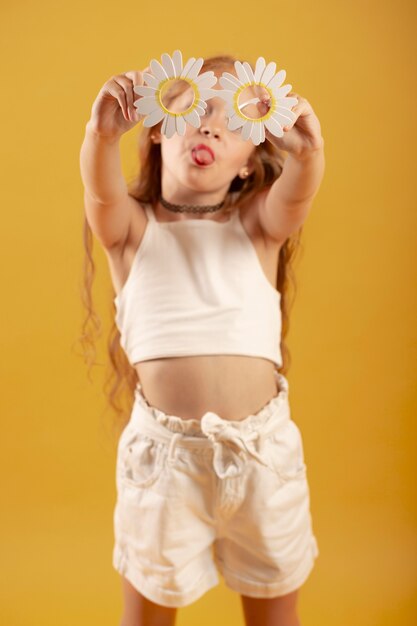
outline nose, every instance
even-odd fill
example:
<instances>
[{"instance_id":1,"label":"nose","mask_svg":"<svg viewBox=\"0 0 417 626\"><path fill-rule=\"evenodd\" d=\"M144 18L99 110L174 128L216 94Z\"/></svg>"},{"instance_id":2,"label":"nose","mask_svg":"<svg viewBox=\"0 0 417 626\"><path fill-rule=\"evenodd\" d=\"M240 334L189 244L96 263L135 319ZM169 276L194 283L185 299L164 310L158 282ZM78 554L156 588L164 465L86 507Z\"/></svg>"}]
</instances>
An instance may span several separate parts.
<instances>
[{"instance_id":1,"label":"nose","mask_svg":"<svg viewBox=\"0 0 417 626\"><path fill-rule=\"evenodd\" d=\"M219 138L221 133L220 132L219 128L213 128L213 129L206 124L203 124L200 128L200 132L205 135L208 136L212 136L216 138Z\"/></svg>"},{"instance_id":2,"label":"nose","mask_svg":"<svg viewBox=\"0 0 417 626\"><path fill-rule=\"evenodd\" d=\"M221 103L220 106L214 106L213 103L209 103L205 115L201 119L200 133L201 133L207 136L212 136L215 138L220 138L223 132L224 126L228 121L225 115L224 107L224 103Z\"/></svg>"}]
</instances>

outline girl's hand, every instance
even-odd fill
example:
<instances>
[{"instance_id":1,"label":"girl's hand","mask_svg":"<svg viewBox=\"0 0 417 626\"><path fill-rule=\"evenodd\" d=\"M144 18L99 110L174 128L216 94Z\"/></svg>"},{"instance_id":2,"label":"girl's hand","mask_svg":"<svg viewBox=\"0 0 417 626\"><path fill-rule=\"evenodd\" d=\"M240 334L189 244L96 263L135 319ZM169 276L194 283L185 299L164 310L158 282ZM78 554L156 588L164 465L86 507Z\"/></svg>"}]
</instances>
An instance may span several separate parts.
<instances>
[{"instance_id":1,"label":"girl's hand","mask_svg":"<svg viewBox=\"0 0 417 626\"><path fill-rule=\"evenodd\" d=\"M144 116L137 113L133 103L139 97L133 90L134 86L139 85L143 85L143 72L150 71L148 66L144 71L130 71L114 76L105 83L100 90L93 104L89 124L98 135L116 139L136 125Z\"/></svg>"},{"instance_id":2,"label":"girl's hand","mask_svg":"<svg viewBox=\"0 0 417 626\"><path fill-rule=\"evenodd\" d=\"M292 154L297 157L302 157L310 152L318 149L322 147L324 142L321 132L321 128L320 123L309 102L304 98L294 92L289 92L288 96L292 96L298 98L298 102L291 110L296 116L295 122L289 122L287 126L283 127L284 136L280 138L274 135L265 127L265 135L268 140L278 148ZM265 115L268 111L270 106L270 99L267 91L262 88L258 88L258 96L261 101L257 103L258 110L261 115Z\"/></svg>"}]
</instances>

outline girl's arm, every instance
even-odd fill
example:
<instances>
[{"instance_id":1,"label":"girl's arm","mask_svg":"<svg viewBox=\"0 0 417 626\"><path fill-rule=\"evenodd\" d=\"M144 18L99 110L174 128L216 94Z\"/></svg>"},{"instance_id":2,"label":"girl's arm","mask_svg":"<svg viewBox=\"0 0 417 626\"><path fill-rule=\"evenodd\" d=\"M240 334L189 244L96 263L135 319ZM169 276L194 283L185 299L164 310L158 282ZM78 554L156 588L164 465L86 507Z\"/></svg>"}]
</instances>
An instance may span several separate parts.
<instances>
[{"instance_id":1,"label":"girl's arm","mask_svg":"<svg viewBox=\"0 0 417 626\"><path fill-rule=\"evenodd\" d=\"M282 172L280 176L260 199L259 212L259 219L262 229L270 236L278 241L284 241L302 225L307 217L313 201L322 181L325 167L324 146L308 152L301 156L289 154L286 158Z\"/></svg>"},{"instance_id":2,"label":"girl's arm","mask_svg":"<svg viewBox=\"0 0 417 626\"><path fill-rule=\"evenodd\" d=\"M324 173L325 164L324 151L324 140L321 133L321 125L309 102L294 92L289 94L297 97L298 102L292 110L295 115L294 120L284 127L284 135L279 138L266 129L266 138L278 148L288 153L280 177L267 189L262 192L259 199L259 219L262 229L270 236L278 241L283 242L302 225L307 216L314 198L320 186ZM264 115L268 110L269 95L265 92L261 97L261 101L258 105L259 111Z\"/></svg>"},{"instance_id":3,"label":"girl's arm","mask_svg":"<svg viewBox=\"0 0 417 626\"><path fill-rule=\"evenodd\" d=\"M80 163L81 175L85 190L86 195L96 202L105 204L117 202L126 194L126 184L122 172L119 141L120 143L120 137L110 137L104 136L97 132L93 127L90 120L86 125L85 137L80 152Z\"/></svg>"},{"instance_id":4,"label":"girl's arm","mask_svg":"<svg viewBox=\"0 0 417 626\"><path fill-rule=\"evenodd\" d=\"M90 118L86 125L85 135L80 154L80 164L82 180L84 185L84 201L87 220L94 233L105 248L112 248L126 241L132 220L133 211L137 211L138 202L129 194L122 170L119 143L122 135L136 125L141 118L135 112L134 104L134 85L143 85L142 71L131 71L111 77L101 88L93 104Z\"/></svg>"},{"instance_id":5,"label":"girl's arm","mask_svg":"<svg viewBox=\"0 0 417 626\"><path fill-rule=\"evenodd\" d=\"M102 245L106 248L111 248L125 241L131 222L132 204L122 172L119 143L119 138L114 139L99 135L87 122L85 135L80 154L80 163L81 175L84 186L84 202L86 217L92 230Z\"/></svg>"}]
</instances>

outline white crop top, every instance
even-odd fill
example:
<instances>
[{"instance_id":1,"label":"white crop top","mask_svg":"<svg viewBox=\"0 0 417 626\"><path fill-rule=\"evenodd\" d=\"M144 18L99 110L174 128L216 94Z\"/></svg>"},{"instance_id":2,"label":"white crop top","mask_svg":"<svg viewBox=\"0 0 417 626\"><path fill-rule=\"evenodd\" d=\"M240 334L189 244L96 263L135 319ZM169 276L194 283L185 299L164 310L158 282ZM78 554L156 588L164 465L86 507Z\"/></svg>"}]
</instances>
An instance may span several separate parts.
<instances>
[{"instance_id":1,"label":"white crop top","mask_svg":"<svg viewBox=\"0 0 417 626\"><path fill-rule=\"evenodd\" d=\"M282 363L280 348L281 328L280 292L271 285L264 272L253 244L242 224L237 208L227 222L218 222L207 219L190 219L172 222L157 222L151 204L144 205L148 220L144 234L134 258L128 277L119 293L114 299L116 310L115 321L121 335L120 342L131 364L157 358L196 355L244 355L267 358L280 367Z\"/></svg>"}]
</instances>

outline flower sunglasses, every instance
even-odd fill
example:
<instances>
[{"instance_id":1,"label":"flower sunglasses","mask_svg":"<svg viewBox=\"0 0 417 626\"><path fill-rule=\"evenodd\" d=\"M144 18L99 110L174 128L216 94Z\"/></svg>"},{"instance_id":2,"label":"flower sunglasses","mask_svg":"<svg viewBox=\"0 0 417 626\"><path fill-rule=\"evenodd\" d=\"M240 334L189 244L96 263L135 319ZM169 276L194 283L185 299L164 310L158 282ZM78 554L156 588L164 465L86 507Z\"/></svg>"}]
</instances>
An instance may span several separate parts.
<instances>
[{"instance_id":1,"label":"flower sunglasses","mask_svg":"<svg viewBox=\"0 0 417 626\"><path fill-rule=\"evenodd\" d=\"M191 57L183 67L181 50L176 50L171 56L167 53L161 54L162 65L155 59L151 60L149 67L153 74L144 72L143 77L146 85L134 85L134 92L142 97L133 102L138 114L146 116L143 121L144 127L151 127L163 120L161 131L168 139L176 133L182 136L186 133L186 122L198 129L201 125L201 116L205 115L208 99L215 97L222 97L227 103L228 130L233 131L241 129L241 139L251 140L255 146L265 141L265 127L276 137L284 136L283 127L295 121L296 116L290 109L298 103L298 98L285 96L293 89L291 84L281 86L287 74L283 69L276 73L276 62L267 63L262 56L257 59L254 73L248 62L234 61L237 77L228 72L223 72L219 82L223 89L212 89L218 80L213 71L208 71L199 75L204 59ZM161 98L168 85L172 80L185 81L191 87L194 97L193 101L184 111L176 112L167 109ZM246 107L262 101L259 97L252 98L239 105L239 95L248 88L255 94L267 91L269 95L268 110L265 115L258 117L249 117L242 111Z\"/></svg>"}]
</instances>

